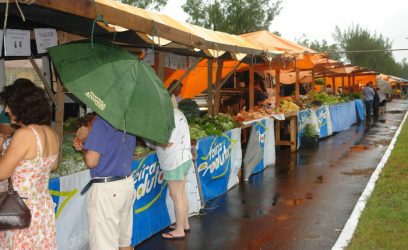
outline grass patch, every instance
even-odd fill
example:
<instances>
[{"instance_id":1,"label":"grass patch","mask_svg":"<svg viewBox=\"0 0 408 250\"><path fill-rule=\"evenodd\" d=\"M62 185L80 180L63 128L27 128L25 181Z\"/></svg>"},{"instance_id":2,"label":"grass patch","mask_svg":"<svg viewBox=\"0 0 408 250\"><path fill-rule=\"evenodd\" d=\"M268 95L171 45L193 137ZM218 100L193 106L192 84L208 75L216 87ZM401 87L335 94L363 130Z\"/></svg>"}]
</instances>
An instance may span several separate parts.
<instances>
[{"instance_id":1,"label":"grass patch","mask_svg":"<svg viewBox=\"0 0 408 250\"><path fill-rule=\"evenodd\" d=\"M389 159L384 168L378 180L373 193L366 206L363 212L353 238L347 249L408 249L408 121L404 125Z\"/></svg>"}]
</instances>

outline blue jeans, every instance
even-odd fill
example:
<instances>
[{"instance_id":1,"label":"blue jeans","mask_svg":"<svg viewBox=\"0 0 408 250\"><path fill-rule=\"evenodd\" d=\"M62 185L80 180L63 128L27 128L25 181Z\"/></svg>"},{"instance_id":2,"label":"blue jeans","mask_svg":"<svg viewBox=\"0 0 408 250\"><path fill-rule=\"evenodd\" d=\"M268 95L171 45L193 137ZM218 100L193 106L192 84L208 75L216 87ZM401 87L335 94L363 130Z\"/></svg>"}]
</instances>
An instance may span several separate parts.
<instances>
[{"instance_id":1,"label":"blue jeans","mask_svg":"<svg viewBox=\"0 0 408 250\"><path fill-rule=\"evenodd\" d=\"M366 113L366 117L369 118L371 117L371 114L373 110L373 100L366 100L365 103Z\"/></svg>"}]
</instances>

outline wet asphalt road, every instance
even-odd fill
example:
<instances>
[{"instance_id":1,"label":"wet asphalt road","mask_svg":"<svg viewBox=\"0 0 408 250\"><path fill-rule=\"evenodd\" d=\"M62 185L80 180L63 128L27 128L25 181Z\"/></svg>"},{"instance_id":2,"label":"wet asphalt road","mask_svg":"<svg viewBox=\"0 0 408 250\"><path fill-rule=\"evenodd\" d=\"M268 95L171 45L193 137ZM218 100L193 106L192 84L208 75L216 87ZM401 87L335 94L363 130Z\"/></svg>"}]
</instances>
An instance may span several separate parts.
<instances>
[{"instance_id":1,"label":"wet asphalt road","mask_svg":"<svg viewBox=\"0 0 408 250\"><path fill-rule=\"evenodd\" d=\"M158 234L140 244L134 249L330 249L334 244L369 179L372 172L377 165L395 133L408 108L408 100L394 100L387 104L387 112L380 117L378 121L365 124L356 124L349 129L321 140L317 148L302 149L295 153L291 153L286 148L278 149L276 165L250 178L248 182L243 181L224 195L207 203L200 216L190 217L191 231L183 241L164 241Z\"/></svg>"}]
</instances>

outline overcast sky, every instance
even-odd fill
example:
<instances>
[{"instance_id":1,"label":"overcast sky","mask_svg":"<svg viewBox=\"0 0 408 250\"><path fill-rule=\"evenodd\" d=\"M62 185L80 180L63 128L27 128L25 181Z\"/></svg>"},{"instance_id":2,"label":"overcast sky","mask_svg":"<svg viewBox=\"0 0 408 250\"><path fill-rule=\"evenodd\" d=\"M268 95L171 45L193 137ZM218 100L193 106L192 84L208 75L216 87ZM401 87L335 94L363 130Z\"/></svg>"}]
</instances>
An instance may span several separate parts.
<instances>
[{"instance_id":1,"label":"overcast sky","mask_svg":"<svg viewBox=\"0 0 408 250\"><path fill-rule=\"evenodd\" d=\"M281 13L274 19L269 29L271 31L277 31L281 33L282 37L293 41L305 34L308 39L321 41L323 38L330 43L333 43L332 35L336 25L343 31L353 24L357 24L373 33L381 34L393 42L393 49L408 49L408 0L344 0L340 1L320 0L283 0ZM181 21L185 21L189 16L180 8L185 2L185 0L168 0L168 5L160 12ZM408 50L393 52L395 58L398 62L404 58L408 58Z\"/></svg>"}]
</instances>

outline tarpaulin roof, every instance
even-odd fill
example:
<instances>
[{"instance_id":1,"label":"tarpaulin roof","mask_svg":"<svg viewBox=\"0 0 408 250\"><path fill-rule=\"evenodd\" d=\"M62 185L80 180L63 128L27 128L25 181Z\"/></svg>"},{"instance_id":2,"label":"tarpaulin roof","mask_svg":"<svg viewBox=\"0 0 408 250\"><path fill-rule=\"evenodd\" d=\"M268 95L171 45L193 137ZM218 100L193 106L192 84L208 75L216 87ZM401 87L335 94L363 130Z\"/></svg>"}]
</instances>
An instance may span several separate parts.
<instances>
[{"instance_id":1,"label":"tarpaulin roof","mask_svg":"<svg viewBox=\"0 0 408 250\"><path fill-rule=\"evenodd\" d=\"M239 35L246 39L259 45L263 50L270 51L292 52L303 53L307 52L308 53L316 53L316 51L291 41L287 40L268 31L262 30L264 31L260 31Z\"/></svg>"},{"instance_id":2,"label":"tarpaulin roof","mask_svg":"<svg viewBox=\"0 0 408 250\"><path fill-rule=\"evenodd\" d=\"M30 5L21 3L20 6L24 15L26 16L28 20L44 26L50 26L70 33L90 36L94 20L103 18L104 21L112 25L116 25L130 30L131 36L128 31L122 31L127 33L128 42L142 42L154 44L158 37L183 46L188 49L202 49L207 56L215 57L222 55L224 51L230 52L233 58L240 59L248 54L260 56L265 55L265 52L260 46L240 37L221 32L213 31L189 24L177 21L170 17L121 3L117 1L109 0L76 0L74 5L71 1L61 0L36 0ZM19 18L20 15L14 3L9 3L10 14L16 13ZM103 33L103 29L97 25L95 29L95 34ZM111 40L116 40L116 35L120 35L117 29L115 35L111 35ZM0 0L2 9L6 8L5 0ZM269 53L270 58L277 54ZM140 38L139 33L147 35ZM83 32L85 28L88 32ZM120 42L125 42L123 38Z\"/></svg>"},{"instance_id":3,"label":"tarpaulin roof","mask_svg":"<svg viewBox=\"0 0 408 250\"><path fill-rule=\"evenodd\" d=\"M242 37L252 42L257 44L266 51L270 51L274 52L279 51L284 53L281 57L284 62L280 68L291 69L297 68L300 69L309 69L313 68L318 64L329 63L329 61L326 54L317 52L311 49L299 44L289 40L283 38L268 31L264 30L240 35Z\"/></svg>"}]
</instances>

